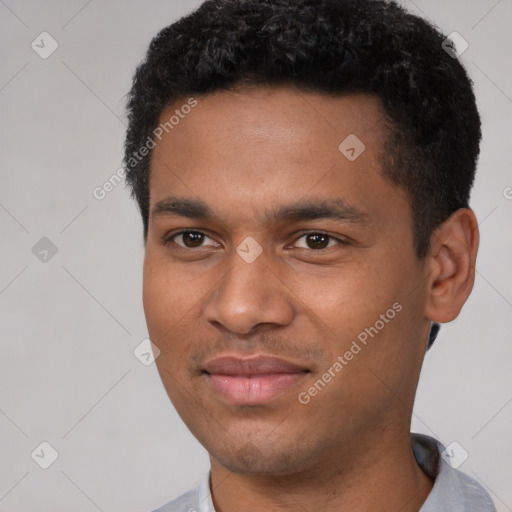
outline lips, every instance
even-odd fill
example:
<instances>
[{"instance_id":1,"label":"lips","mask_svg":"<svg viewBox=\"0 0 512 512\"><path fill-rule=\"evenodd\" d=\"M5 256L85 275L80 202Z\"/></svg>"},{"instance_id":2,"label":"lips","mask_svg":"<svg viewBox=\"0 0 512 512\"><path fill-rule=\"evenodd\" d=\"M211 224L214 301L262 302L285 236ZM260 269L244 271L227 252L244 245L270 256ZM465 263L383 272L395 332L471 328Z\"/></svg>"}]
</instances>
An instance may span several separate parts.
<instances>
[{"instance_id":1,"label":"lips","mask_svg":"<svg viewBox=\"0 0 512 512\"><path fill-rule=\"evenodd\" d=\"M235 356L225 356L216 358L207 362L204 368L205 375L211 390L226 402L237 405L260 405L272 401L280 395L296 387L309 371L305 367L287 360L271 356L260 355L249 358L243 358Z\"/></svg>"},{"instance_id":2,"label":"lips","mask_svg":"<svg viewBox=\"0 0 512 512\"><path fill-rule=\"evenodd\" d=\"M297 373L307 371L307 369L289 361L271 356L257 356L250 358L240 358L233 356L226 356L216 358L206 363L204 370L210 374L219 374L235 376L253 376L273 374L284 374Z\"/></svg>"}]
</instances>

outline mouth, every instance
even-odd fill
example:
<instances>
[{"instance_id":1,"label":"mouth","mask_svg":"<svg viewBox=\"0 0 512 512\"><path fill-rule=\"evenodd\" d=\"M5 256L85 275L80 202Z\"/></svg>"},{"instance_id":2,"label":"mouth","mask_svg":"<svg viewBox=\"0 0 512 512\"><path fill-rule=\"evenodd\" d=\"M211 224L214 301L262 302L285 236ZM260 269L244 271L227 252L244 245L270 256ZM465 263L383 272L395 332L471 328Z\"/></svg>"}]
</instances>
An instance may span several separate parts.
<instances>
[{"instance_id":1,"label":"mouth","mask_svg":"<svg viewBox=\"0 0 512 512\"><path fill-rule=\"evenodd\" d=\"M271 356L259 355L248 358L244 358L236 356L227 356L219 357L207 362L203 372L212 391L225 401L235 405L261 405L269 402L297 386L310 371L305 367L287 360Z\"/></svg>"}]
</instances>

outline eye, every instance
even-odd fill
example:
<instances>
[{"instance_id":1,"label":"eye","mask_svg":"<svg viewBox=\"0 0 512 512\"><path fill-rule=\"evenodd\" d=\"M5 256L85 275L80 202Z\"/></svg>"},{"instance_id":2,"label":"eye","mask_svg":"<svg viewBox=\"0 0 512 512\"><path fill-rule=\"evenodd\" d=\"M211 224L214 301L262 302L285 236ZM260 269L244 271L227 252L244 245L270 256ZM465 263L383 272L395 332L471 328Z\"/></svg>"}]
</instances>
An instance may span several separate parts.
<instances>
[{"instance_id":1,"label":"eye","mask_svg":"<svg viewBox=\"0 0 512 512\"><path fill-rule=\"evenodd\" d=\"M323 232L308 232L299 237L295 243L296 247L317 252L336 245L346 244L346 241ZM204 243L206 239L213 240L207 235L199 231L191 230L182 230L178 232L163 238L164 246L173 243L183 248L189 249L205 247ZM215 246L217 244L213 243L205 245ZM298 242L304 238L302 245Z\"/></svg>"},{"instance_id":2,"label":"eye","mask_svg":"<svg viewBox=\"0 0 512 512\"><path fill-rule=\"evenodd\" d=\"M317 251L321 250L326 249L334 245L345 244L347 243L345 241L322 232L310 232L302 235L298 240L305 239L305 245L298 248L304 248L304 249ZM336 243L332 243L330 242L338 242Z\"/></svg>"},{"instance_id":3,"label":"eye","mask_svg":"<svg viewBox=\"0 0 512 512\"><path fill-rule=\"evenodd\" d=\"M203 233L198 231L187 230L183 230L168 237L164 238L164 244L168 244L172 242L181 247L186 248L194 248L201 247L205 239L210 239L207 235ZM180 243L175 240L181 240L181 243Z\"/></svg>"}]
</instances>

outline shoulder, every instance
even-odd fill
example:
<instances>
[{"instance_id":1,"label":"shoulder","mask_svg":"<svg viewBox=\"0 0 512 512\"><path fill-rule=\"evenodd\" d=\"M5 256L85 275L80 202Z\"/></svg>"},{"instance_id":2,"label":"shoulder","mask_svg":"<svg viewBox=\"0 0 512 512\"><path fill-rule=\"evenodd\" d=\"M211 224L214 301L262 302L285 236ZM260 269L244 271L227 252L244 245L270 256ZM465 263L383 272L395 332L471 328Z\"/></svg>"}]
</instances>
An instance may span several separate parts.
<instances>
[{"instance_id":1,"label":"shoulder","mask_svg":"<svg viewBox=\"0 0 512 512\"><path fill-rule=\"evenodd\" d=\"M199 486L183 494L177 498L157 509L151 512L215 512L210 490L210 481L211 471L208 471L203 477Z\"/></svg>"},{"instance_id":2,"label":"shoulder","mask_svg":"<svg viewBox=\"0 0 512 512\"><path fill-rule=\"evenodd\" d=\"M194 489L185 493L168 503L157 509L151 512L198 512L198 489Z\"/></svg>"},{"instance_id":3,"label":"shoulder","mask_svg":"<svg viewBox=\"0 0 512 512\"><path fill-rule=\"evenodd\" d=\"M413 449L417 462L426 474L434 480L434 485L431 492L419 512L441 512L445 511L456 512L497 512L489 495L482 485L472 478L458 469L456 464L452 460L454 454L452 449L448 450L437 440L429 436L418 434L411 434Z\"/></svg>"}]
</instances>

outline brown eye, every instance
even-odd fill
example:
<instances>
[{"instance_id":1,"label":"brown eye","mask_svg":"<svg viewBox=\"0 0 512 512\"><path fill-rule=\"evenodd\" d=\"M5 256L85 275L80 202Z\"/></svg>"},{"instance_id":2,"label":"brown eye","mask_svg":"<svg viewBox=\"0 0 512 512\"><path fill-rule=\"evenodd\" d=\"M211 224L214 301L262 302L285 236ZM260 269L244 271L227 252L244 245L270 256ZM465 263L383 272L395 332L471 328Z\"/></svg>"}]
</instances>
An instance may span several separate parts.
<instances>
[{"instance_id":1,"label":"brown eye","mask_svg":"<svg viewBox=\"0 0 512 512\"><path fill-rule=\"evenodd\" d=\"M311 234L306 236L306 242L309 246L310 248L315 249L323 249L327 247L328 245L329 239L330 237L326 235L320 234Z\"/></svg>"},{"instance_id":2,"label":"brown eye","mask_svg":"<svg viewBox=\"0 0 512 512\"><path fill-rule=\"evenodd\" d=\"M303 235L298 239L305 239L305 244L301 248L316 250L320 250L325 249L333 245L337 245L335 244L329 243L335 241L339 244L343 243L342 241L324 233L315 232L313 233L308 233Z\"/></svg>"},{"instance_id":3,"label":"brown eye","mask_svg":"<svg viewBox=\"0 0 512 512\"><path fill-rule=\"evenodd\" d=\"M200 232L196 231L182 231L169 237L168 242L175 242L178 246L186 248L194 248L201 247L205 239L209 238L208 236ZM181 238L181 243L177 242L180 240Z\"/></svg>"}]
</instances>

